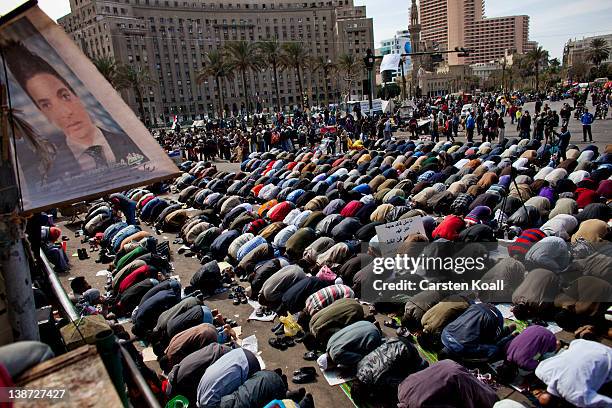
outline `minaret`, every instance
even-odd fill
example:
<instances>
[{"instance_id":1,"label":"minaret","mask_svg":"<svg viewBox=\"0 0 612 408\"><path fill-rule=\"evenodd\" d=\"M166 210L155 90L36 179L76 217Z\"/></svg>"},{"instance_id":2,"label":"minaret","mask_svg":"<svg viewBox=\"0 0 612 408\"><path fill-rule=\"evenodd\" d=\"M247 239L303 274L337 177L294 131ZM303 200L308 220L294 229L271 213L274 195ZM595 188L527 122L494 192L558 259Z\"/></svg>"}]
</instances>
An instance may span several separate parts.
<instances>
[{"instance_id":1,"label":"minaret","mask_svg":"<svg viewBox=\"0 0 612 408\"><path fill-rule=\"evenodd\" d=\"M421 51L420 36L421 30L421 26L419 20L419 12L416 0L412 0L412 3L410 11L410 24L409 28L410 38L411 52L417 52ZM412 88L415 89L418 83L417 79L417 74L420 68L421 64L421 60L419 56L415 56L411 58L412 64Z\"/></svg>"}]
</instances>

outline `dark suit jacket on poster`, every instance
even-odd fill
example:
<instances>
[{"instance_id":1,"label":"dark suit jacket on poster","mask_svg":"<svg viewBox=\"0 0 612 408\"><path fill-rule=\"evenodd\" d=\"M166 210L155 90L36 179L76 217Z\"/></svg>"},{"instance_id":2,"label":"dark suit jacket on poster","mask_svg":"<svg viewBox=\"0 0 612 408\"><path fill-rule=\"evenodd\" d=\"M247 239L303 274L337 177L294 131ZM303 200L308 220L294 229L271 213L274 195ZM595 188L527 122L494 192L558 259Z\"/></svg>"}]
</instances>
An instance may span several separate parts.
<instances>
[{"instance_id":1,"label":"dark suit jacket on poster","mask_svg":"<svg viewBox=\"0 0 612 408\"><path fill-rule=\"evenodd\" d=\"M47 174L46 185L59 180L69 182L70 178L82 174L82 172L76 158L68 146L65 138L62 134L60 138L53 137L48 140L56 146L56 153L55 158ZM100 128L115 157L117 164L123 160L127 163L125 167L130 167L140 165L149 161L149 160L127 134L119 133L114 133ZM35 152L33 152L25 143L18 146L18 155L22 171L27 181L29 189L33 191L39 190L45 186L42 184L43 175L38 165L40 160ZM140 161L134 162L133 159L139 156L143 157Z\"/></svg>"}]
</instances>

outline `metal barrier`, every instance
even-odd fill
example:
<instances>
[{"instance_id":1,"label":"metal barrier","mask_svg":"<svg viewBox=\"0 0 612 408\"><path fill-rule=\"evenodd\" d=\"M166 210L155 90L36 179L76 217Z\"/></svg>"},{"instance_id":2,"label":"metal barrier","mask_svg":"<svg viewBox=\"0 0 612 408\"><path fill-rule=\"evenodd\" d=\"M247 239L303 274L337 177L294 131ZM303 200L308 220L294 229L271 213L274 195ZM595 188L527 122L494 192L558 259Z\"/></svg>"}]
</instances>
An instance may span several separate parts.
<instances>
[{"instance_id":1,"label":"metal barrier","mask_svg":"<svg viewBox=\"0 0 612 408\"><path fill-rule=\"evenodd\" d=\"M73 322L77 321L81 318L77 313L73 304L70 300L53 269L53 267L44 253L41 248L40 253L40 257L42 260L48 277L55 295L60 305L69 319ZM121 342L118 343L121 355L131 377L147 404L148 408L161 408L161 407L155 396L149 387L146 381L138 369L134 361Z\"/></svg>"}]
</instances>

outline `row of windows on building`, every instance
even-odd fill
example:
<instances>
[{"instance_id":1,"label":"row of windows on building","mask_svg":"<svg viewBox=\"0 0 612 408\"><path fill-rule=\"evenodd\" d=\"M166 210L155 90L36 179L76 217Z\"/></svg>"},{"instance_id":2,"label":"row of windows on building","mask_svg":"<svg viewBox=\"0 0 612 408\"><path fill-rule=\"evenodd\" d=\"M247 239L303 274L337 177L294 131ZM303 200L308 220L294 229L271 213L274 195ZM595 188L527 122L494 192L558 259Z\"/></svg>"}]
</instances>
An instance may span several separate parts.
<instances>
[{"instance_id":1,"label":"row of windows on building","mask_svg":"<svg viewBox=\"0 0 612 408\"><path fill-rule=\"evenodd\" d=\"M324 2L276 3L261 4L257 3L253 4L247 3L226 3L222 1L215 3L175 1L159 0L126 0L122 2L128 5L136 5L172 7L193 8L228 9L269 9L273 10L276 8L281 9L326 7L349 5L349 0L328 1ZM127 11L124 7L118 7L104 6L104 11L108 13L112 13L116 15L125 15ZM83 0L76 0L75 5L82 6L86 4ZM86 10L90 12L90 7ZM122 3L120 0L118 3Z\"/></svg>"}]
</instances>

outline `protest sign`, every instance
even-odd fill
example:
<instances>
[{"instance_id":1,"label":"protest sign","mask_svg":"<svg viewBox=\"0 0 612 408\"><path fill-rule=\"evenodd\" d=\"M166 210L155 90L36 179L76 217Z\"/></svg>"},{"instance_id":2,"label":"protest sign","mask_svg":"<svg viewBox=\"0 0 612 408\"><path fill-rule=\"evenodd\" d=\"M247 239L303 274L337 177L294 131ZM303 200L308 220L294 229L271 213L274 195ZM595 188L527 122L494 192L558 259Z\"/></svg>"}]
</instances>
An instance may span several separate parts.
<instances>
[{"instance_id":1,"label":"protest sign","mask_svg":"<svg viewBox=\"0 0 612 408\"><path fill-rule=\"evenodd\" d=\"M422 220L422 217L418 216L381 225L376 227L376 231L380 246L383 255L393 255L397 247L408 235L419 233L423 235L426 235Z\"/></svg>"},{"instance_id":2,"label":"protest sign","mask_svg":"<svg viewBox=\"0 0 612 408\"><path fill-rule=\"evenodd\" d=\"M108 83L91 62L63 30L35 5L12 17L4 18L0 27L0 83L8 84L12 117L11 128L14 141L13 162L21 193L23 211L28 212L95 197L134 186L145 185L179 173L178 169L113 87Z\"/></svg>"}]
</instances>

